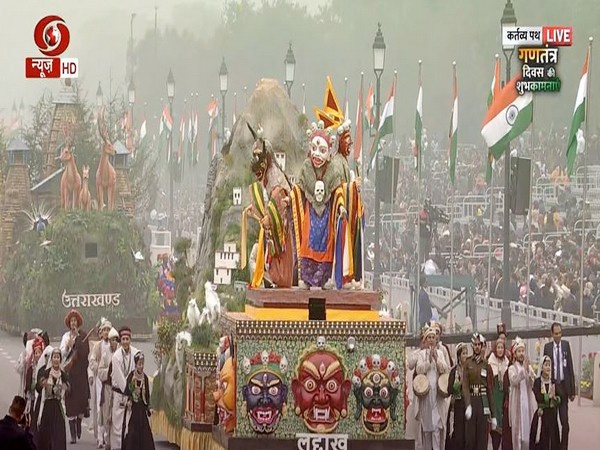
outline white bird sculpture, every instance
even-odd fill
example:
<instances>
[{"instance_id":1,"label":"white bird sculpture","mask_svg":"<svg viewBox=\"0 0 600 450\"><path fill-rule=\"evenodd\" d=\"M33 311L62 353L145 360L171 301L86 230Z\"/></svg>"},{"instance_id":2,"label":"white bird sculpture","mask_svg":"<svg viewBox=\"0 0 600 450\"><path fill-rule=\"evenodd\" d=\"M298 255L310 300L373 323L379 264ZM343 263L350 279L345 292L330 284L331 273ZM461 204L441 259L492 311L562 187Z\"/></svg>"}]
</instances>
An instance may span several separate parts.
<instances>
[{"instance_id":1,"label":"white bird sculpture","mask_svg":"<svg viewBox=\"0 0 600 450\"><path fill-rule=\"evenodd\" d=\"M208 310L211 324L216 323L221 313L221 306L219 297L215 289L210 281L205 282L205 303Z\"/></svg>"},{"instance_id":2,"label":"white bird sculpture","mask_svg":"<svg viewBox=\"0 0 600 450\"><path fill-rule=\"evenodd\" d=\"M200 319L201 321L201 315L195 299L193 298L189 300L187 308L187 320L191 329L201 324Z\"/></svg>"},{"instance_id":3,"label":"white bird sculpture","mask_svg":"<svg viewBox=\"0 0 600 450\"><path fill-rule=\"evenodd\" d=\"M184 359L185 348L191 346L192 342L192 337L190 333L186 331L182 331L177 334L175 339L176 343L176 361L179 372L183 372L183 363Z\"/></svg>"}]
</instances>

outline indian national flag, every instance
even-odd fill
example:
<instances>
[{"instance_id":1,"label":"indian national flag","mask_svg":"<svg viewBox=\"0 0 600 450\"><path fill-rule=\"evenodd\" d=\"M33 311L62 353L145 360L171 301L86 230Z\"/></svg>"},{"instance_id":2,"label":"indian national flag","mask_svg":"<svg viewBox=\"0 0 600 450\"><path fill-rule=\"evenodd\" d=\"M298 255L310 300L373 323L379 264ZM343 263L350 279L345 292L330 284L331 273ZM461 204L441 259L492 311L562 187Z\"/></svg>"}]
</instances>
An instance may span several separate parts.
<instances>
[{"instance_id":1,"label":"indian national flag","mask_svg":"<svg viewBox=\"0 0 600 450\"><path fill-rule=\"evenodd\" d=\"M455 175L457 151L457 141L458 119L458 96L457 87L456 66L454 65L453 95L454 97L452 109L449 138L450 139L449 152L449 173L452 184L455 184Z\"/></svg>"},{"instance_id":2,"label":"indian national flag","mask_svg":"<svg viewBox=\"0 0 600 450\"><path fill-rule=\"evenodd\" d=\"M395 82L392 82L390 93L387 101L384 107L379 123L379 127L370 152L370 169L374 168L378 152L379 152L381 138L385 136L393 133L393 118L394 100Z\"/></svg>"},{"instance_id":3,"label":"indian national flag","mask_svg":"<svg viewBox=\"0 0 600 450\"><path fill-rule=\"evenodd\" d=\"M422 100L423 94L422 90L422 86L420 83L418 94L415 121L415 135L414 148L415 168L418 169L421 157L422 137L422 116L423 118Z\"/></svg>"},{"instance_id":4,"label":"indian national flag","mask_svg":"<svg viewBox=\"0 0 600 450\"><path fill-rule=\"evenodd\" d=\"M488 110L493 102L494 98L498 97L500 90L500 61L498 53L495 56L495 65L494 74L490 90L487 101L487 104ZM492 180L493 172L495 163L493 153L490 151L488 151L488 155L486 167L486 183L490 184Z\"/></svg>"},{"instance_id":5,"label":"indian national flag","mask_svg":"<svg viewBox=\"0 0 600 450\"><path fill-rule=\"evenodd\" d=\"M493 102L490 107L484 120L481 133L489 149L493 154L496 160L502 155L509 143L527 129L532 122L533 118L533 97L531 92L528 92L523 95L519 95L516 89L516 83L521 77L520 72L503 88L497 98L494 98Z\"/></svg>"},{"instance_id":6,"label":"indian national flag","mask_svg":"<svg viewBox=\"0 0 600 450\"><path fill-rule=\"evenodd\" d=\"M490 107L495 97L497 97L500 92L500 63L499 56L497 53L495 56L496 59L495 64L494 74L490 90L487 101L488 108Z\"/></svg>"},{"instance_id":7,"label":"indian national flag","mask_svg":"<svg viewBox=\"0 0 600 450\"><path fill-rule=\"evenodd\" d=\"M577 133L582 123L586 120L585 113L586 113L585 108L587 96L588 72L588 66L590 51L588 47L588 49L584 63L581 78L579 84L569 135L567 151L567 166L568 176L572 175L574 163L576 158L577 150Z\"/></svg>"}]
</instances>

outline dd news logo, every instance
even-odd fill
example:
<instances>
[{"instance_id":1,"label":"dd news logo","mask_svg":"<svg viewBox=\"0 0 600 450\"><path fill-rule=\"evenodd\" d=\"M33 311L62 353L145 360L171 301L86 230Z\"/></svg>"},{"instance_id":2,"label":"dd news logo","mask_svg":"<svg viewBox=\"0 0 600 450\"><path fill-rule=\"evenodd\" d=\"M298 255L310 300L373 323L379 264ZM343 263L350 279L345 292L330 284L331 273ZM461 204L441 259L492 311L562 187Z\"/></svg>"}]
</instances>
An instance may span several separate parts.
<instances>
[{"instance_id":1,"label":"dd news logo","mask_svg":"<svg viewBox=\"0 0 600 450\"><path fill-rule=\"evenodd\" d=\"M78 78L78 58L60 58L69 45L70 37L69 30L61 17L54 15L44 17L38 22L34 30L34 41L40 52L46 57L30 58L26 58L25 63L25 70L26 78Z\"/></svg>"}]
</instances>

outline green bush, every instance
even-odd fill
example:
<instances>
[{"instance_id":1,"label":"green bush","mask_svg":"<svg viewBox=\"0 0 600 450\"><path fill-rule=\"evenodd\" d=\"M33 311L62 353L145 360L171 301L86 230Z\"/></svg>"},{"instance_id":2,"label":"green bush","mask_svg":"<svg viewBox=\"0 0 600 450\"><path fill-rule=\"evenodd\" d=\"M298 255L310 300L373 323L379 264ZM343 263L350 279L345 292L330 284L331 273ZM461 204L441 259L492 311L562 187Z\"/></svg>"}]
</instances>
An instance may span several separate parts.
<instances>
[{"instance_id":1,"label":"green bush","mask_svg":"<svg viewBox=\"0 0 600 450\"><path fill-rule=\"evenodd\" d=\"M107 317L114 323L122 323L127 319L148 319L151 309L149 294L154 287L154 277L143 241L133 221L120 212L97 212L70 211L58 213L44 233L28 231L22 233L12 255L6 258L2 268L3 288L0 292L0 316L8 323L16 324L21 330L42 326L52 334L62 332L64 328L63 319L68 309L62 302L63 293L72 294L87 294L120 293L120 302L118 306L80 308L85 321L84 328L89 328L102 317ZM96 258L85 258L86 242L97 243L98 253ZM136 263L131 252L141 250L145 253L145 260ZM51 241L47 246L39 245L45 240Z\"/></svg>"}]
</instances>

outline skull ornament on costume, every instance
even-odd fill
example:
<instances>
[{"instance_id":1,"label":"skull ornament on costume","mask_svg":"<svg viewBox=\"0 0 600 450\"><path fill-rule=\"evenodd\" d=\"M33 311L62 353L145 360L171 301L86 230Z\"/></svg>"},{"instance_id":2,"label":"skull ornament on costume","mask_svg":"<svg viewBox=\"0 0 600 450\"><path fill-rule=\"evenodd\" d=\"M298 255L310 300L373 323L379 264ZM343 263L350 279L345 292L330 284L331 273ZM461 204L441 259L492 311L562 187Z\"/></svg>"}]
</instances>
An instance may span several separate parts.
<instances>
[{"instance_id":1,"label":"skull ornament on costume","mask_svg":"<svg viewBox=\"0 0 600 450\"><path fill-rule=\"evenodd\" d=\"M353 375L353 391L356 399L357 407L355 419L361 418L363 427L368 434L381 435L389 429L390 421L397 421L396 406L399 384L393 381L400 376L394 363L385 358L378 355L374 355L360 361L364 361L367 369L363 369L363 365L355 369Z\"/></svg>"},{"instance_id":2,"label":"skull ornament on costume","mask_svg":"<svg viewBox=\"0 0 600 450\"><path fill-rule=\"evenodd\" d=\"M352 386L350 380L346 379L344 366L340 357L335 351L328 346L319 349L315 345L299 357L295 379L292 380L292 391L295 403L295 413L302 418L308 430L318 433L330 433L335 431L341 418L347 417L347 401Z\"/></svg>"},{"instance_id":3,"label":"skull ornament on costume","mask_svg":"<svg viewBox=\"0 0 600 450\"><path fill-rule=\"evenodd\" d=\"M272 352L264 351L255 355L251 359L243 358L249 363L243 366L245 384L242 388L243 408L252 428L256 433L269 434L275 432L281 419L284 415L287 402L288 386L284 381L285 374L287 370L287 358Z\"/></svg>"},{"instance_id":4,"label":"skull ornament on costume","mask_svg":"<svg viewBox=\"0 0 600 450\"><path fill-rule=\"evenodd\" d=\"M316 202L321 203L323 202L325 195L325 186L323 181L319 180L315 181L314 196Z\"/></svg>"}]
</instances>

